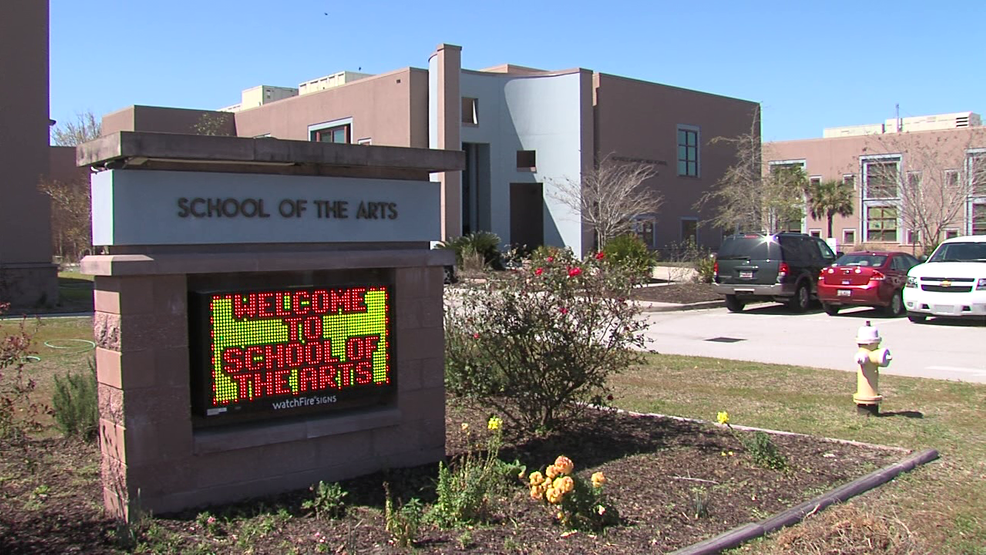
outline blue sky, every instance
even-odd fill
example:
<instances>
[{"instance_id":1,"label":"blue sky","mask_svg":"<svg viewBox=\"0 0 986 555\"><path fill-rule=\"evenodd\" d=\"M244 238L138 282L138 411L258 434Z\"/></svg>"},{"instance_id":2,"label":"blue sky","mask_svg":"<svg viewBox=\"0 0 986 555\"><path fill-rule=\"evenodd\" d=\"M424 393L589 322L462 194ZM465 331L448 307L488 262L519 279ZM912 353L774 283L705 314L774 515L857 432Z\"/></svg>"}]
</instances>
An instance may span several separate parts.
<instances>
[{"instance_id":1,"label":"blue sky","mask_svg":"<svg viewBox=\"0 0 986 555\"><path fill-rule=\"evenodd\" d=\"M377 73L408 66L424 68L437 43L462 45L464 68L476 69L507 63L550 69L583 68L761 102L763 111L763 137L768 141L820 137L823 127L875 123L894 117L897 103L903 116L986 110L983 31L986 1L682 1L600 2L562 1L461 1L197 0L50 0L51 117L63 122L88 109L100 115L134 104L214 109L239 102L240 90L261 84L297 87L300 82L343 70Z\"/></svg>"}]
</instances>

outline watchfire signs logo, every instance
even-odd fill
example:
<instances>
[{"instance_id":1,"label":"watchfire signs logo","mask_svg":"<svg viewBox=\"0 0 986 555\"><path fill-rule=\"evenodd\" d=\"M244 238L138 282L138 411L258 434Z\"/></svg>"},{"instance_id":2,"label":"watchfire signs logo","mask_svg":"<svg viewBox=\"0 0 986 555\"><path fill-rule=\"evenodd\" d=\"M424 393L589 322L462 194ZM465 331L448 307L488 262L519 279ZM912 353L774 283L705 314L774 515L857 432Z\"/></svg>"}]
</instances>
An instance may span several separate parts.
<instances>
[{"instance_id":1,"label":"watchfire signs logo","mask_svg":"<svg viewBox=\"0 0 986 555\"><path fill-rule=\"evenodd\" d=\"M269 401L273 409L287 408L336 402L336 393L390 384L389 292L386 286L341 288L298 288L217 294L211 296L209 304L212 345L211 361L212 387L211 405L214 409L228 405Z\"/></svg>"}]
</instances>

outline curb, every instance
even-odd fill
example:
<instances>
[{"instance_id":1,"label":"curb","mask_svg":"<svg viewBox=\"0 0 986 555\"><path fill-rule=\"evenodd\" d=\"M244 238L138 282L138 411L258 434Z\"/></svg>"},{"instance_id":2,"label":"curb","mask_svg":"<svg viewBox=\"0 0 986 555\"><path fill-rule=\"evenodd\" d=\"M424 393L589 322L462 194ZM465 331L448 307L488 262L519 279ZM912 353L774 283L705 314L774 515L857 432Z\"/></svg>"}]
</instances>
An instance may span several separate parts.
<instances>
[{"instance_id":1,"label":"curb","mask_svg":"<svg viewBox=\"0 0 986 555\"><path fill-rule=\"evenodd\" d=\"M813 499L781 512L758 523L751 523L738 527L712 538L673 552L672 555L699 555L719 553L723 550L736 547L745 542L790 525L796 524L806 517L816 513L835 503L843 502L855 496L888 482L899 475L938 458L940 454L932 448L915 454L899 462L880 469Z\"/></svg>"},{"instance_id":2,"label":"curb","mask_svg":"<svg viewBox=\"0 0 986 555\"><path fill-rule=\"evenodd\" d=\"M640 306L642 312L663 312L680 311L695 310L720 307L725 306L725 300L716 300L714 301L706 301L688 304L666 303L660 303L649 301L636 301Z\"/></svg>"}]
</instances>

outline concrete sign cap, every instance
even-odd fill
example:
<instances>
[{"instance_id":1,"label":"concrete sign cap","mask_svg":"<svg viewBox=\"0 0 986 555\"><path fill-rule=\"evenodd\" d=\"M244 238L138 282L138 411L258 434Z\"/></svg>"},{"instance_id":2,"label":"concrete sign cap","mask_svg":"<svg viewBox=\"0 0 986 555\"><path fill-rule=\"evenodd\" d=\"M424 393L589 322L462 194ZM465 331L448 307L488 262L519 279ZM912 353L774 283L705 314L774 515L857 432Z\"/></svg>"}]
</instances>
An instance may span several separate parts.
<instances>
[{"instance_id":1,"label":"concrete sign cap","mask_svg":"<svg viewBox=\"0 0 986 555\"><path fill-rule=\"evenodd\" d=\"M869 325L869 321L865 325L860 327L858 331L856 340L858 344L862 345L880 342L882 339L879 334L878 329Z\"/></svg>"}]
</instances>

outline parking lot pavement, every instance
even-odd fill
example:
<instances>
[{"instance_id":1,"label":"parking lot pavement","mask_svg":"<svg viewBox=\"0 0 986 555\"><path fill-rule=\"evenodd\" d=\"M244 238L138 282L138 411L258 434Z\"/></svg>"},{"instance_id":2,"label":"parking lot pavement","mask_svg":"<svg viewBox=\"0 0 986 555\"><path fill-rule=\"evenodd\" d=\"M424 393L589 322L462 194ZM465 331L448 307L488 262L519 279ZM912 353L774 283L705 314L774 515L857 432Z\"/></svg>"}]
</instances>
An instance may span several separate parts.
<instances>
[{"instance_id":1,"label":"parking lot pavement","mask_svg":"<svg viewBox=\"0 0 986 555\"><path fill-rule=\"evenodd\" d=\"M893 359L889 367L881 369L881 373L982 383L986 383L986 326L981 322L930 319L925 324L915 324L904 318L888 318L878 311L864 308L848 309L833 318L816 308L804 314L793 314L781 304L750 304L742 313L732 313L723 308L665 312L646 312L648 348L664 354L679 354L835 369L855 372L857 367L853 360L857 347L855 341L857 330L868 320L878 329L883 341L881 345L891 351Z\"/></svg>"}]
</instances>

